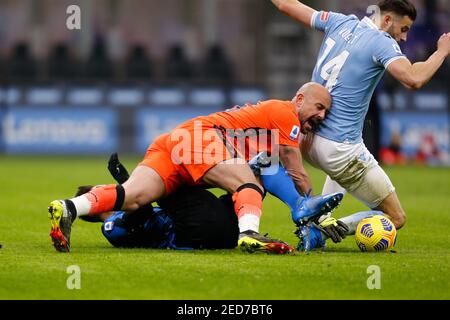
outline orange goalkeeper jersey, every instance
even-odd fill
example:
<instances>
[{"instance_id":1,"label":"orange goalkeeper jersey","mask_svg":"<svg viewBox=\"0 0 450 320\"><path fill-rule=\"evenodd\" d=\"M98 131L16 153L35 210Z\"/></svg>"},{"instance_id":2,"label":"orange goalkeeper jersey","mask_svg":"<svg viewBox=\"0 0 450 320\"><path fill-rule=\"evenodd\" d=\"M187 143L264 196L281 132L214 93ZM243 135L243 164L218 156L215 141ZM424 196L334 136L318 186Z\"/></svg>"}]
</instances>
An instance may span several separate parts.
<instances>
[{"instance_id":1,"label":"orange goalkeeper jersey","mask_svg":"<svg viewBox=\"0 0 450 320\"><path fill-rule=\"evenodd\" d=\"M219 163L232 158L240 158L249 161L261 151L273 152L275 144L298 147L300 135L300 124L293 103L289 101L270 100L253 105L248 105L244 107L239 107L205 116L195 118L181 124L172 131L157 138L149 147L141 164L154 169L164 181L167 195L183 183L193 184L203 183L201 179L207 171ZM252 139L249 133L252 128L258 139ZM273 131L277 132L275 136L279 141L273 141ZM218 140L211 141L212 136L216 136ZM244 139L238 139L243 132ZM213 133L211 136L205 133Z\"/></svg>"},{"instance_id":2,"label":"orange goalkeeper jersey","mask_svg":"<svg viewBox=\"0 0 450 320\"><path fill-rule=\"evenodd\" d=\"M300 135L300 123L292 101L268 100L254 105L247 105L243 107L235 107L231 109L206 116L195 118L190 121L200 121L208 123L213 126L230 130L234 130L265 129L271 131L278 130L279 140L279 145L298 146Z\"/></svg>"}]
</instances>

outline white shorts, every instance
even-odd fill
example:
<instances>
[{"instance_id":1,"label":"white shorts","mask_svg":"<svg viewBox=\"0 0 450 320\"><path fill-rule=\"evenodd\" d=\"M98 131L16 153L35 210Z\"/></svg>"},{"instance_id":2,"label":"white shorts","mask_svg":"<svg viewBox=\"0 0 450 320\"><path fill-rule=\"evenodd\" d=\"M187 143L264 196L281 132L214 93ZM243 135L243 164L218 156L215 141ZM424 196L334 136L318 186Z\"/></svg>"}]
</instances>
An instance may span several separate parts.
<instances>
[{"instance_id":1,"label":"white shorts","mask_svg":"<svg viewBox=\"0 0 450 320\"><path fill-rule=\"evenodd\" d=\"M340 143L312 134L303 137L301 145L302 153L303 157L312 165L324 171L329 177L326 182L323 191L327 193L342 191L341 187L347 191L370 208L377 208L383 200L396 190L392 183L384 171L373 156L362 142L355 144Z\"/></svg>"}]
</instances>

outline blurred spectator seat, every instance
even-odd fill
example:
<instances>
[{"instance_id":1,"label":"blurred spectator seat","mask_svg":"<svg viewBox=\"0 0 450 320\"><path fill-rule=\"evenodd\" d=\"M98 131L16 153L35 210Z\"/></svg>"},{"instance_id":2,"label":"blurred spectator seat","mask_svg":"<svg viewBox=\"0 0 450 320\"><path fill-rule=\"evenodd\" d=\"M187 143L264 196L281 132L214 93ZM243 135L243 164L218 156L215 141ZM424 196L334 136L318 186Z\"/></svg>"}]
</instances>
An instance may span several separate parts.
<instances>
[{"instance_id":1,"label":"blurred spectator seat","mask_svg":"<svg viewBox=\"0 0 450 320\"><path fill-rule=\"evenodd\" d=\"M9 78L12 80L22 81L25 80L34 80L37 75L37 67L35 61L30 54L28 45L25 43L18 43L14 49L11 57L9 63Z\"/></svg>"},{"instance_id":2,"label":"blurred spectator seat","mask_svg":"<svg viewBox=\"0 0 450 320\"><path fill-rule=\"evenodd\" d=\"M93 79L97 79L102 80L111 79L113 75L113 67L111 62L107 54L104 42L101 40L97 40L95 43L90 56L86 64L86 76Z\"/></svg>"},{"instance_id":3,"label":"blurred spectator seat","mask_svg":"<svg viewBox=\"0 0 450 320\"><path fill-rule=\"evenodd\" d=\"M68 47L64 44L57 44L53 50L48 60L48 72L50 79L61 80L68 80L72 79L75 75L76 67L76 62L70 57Z\"/></svg>"},{"instance_id":4,"label":"blurred spectator seat","mask_svg":"<svg viewBox=\"0 0 450 320\"><path fill-rule=\"evenodd\" d=\"M149 80L152 76L153 72L152 67L152 63L145 50L143 46L135 46L131 51L130 55L126 63L126 75L128 79Z\"/></svg>"},{"instance_id":5,"label":"blurred spectator seat","mask_svg":"<svg viewBox=\"0 0 450 320\"><path fill-rule=\"evenodd\" d=\"M0 85L5 83L3 82L5 82L7 78L6 69L6 65L5 61L2 60L4 59L0 59Z\"/></svg>"},{"instance_id":6,"label":"blurred spectator seat","mask_svg":"<svg viewBox=\"0 0 450 320\"><path fill-rule=\"evenodd\" d=\"M166 62L166 74L169 80L179 81L180 80L187 80L192 78L194 74L193 73L193 69L192 65L186 57L183 48L179 45L174 45L170 50Z\"/></svg>"},{"instance_id":7,"label":"blurred spectator seat","mask_svg":"<svg viewBox=\"0 0 450 320\"><path fill-rule=\"evenodd\" d=\"M230 61L229 61L223 48L219 45L214 45L209 49L202 66L202 72L203 80L209 83L222 84L229 84L232 79L232 67Z\"/></svg>"},{"instance_id":8,"label":"blurred spectator seat","mask_svg":"<svg viewBox=\"0 0 450 320\"><path fill-rule=\"evenodd\" d=\"M449 59L446 59L446 60L436 74L435 77L434 81L432 83L436 86L442 88L447 88L448 90L448 77L450 74L450 63Z\"/></svg>"}]
</instances>

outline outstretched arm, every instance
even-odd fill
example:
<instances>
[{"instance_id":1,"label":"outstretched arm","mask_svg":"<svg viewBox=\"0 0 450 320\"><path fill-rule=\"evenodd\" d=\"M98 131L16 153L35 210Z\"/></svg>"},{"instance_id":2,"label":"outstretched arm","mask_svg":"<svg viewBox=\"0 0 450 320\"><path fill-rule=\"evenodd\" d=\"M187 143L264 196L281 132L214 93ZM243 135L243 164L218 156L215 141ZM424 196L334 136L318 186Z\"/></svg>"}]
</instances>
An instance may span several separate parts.
<instances>
[{"instance_id":1,"label":"outstretched arm","mask_svg":"<svg viewBox=\"0 0 450 320\"><path fill-rule=\"evenodd\" d=\"M311 22L313 14L317 11L310 7L296 0L271 0L274 5L282 12L287 15L300 22L306 26L311 27Z\"/></svg>"},{"instance_id":2,"label":"outstretched arm","mask_svg":"<svg viewBox=\"0 0 450 320\"><path fill-rule=\"evenodd\" d=\"M280 159L284 167L289 175L292 179L298 192L303 195L309 195L312 191L312 186L308 175L304 167L303 168L302 157L299 148L284 145L280 145Z\"/></svg>"},{"instance_id":3,"label":"outstretched arm","mask_svg":"<svg viewBox=\"0 0 450 320\"><path fill-rule=\"evenodd\" d=\"M418 90L428 83L441 66L450 53L450 33L442 35L438 42L438 49L431 55L427 61L423 62L418 62L413 64L407 59L398 59L390 64L387 69L390 74L399 81L407 88L413 90Z\"/></svg>"}]
</instances>

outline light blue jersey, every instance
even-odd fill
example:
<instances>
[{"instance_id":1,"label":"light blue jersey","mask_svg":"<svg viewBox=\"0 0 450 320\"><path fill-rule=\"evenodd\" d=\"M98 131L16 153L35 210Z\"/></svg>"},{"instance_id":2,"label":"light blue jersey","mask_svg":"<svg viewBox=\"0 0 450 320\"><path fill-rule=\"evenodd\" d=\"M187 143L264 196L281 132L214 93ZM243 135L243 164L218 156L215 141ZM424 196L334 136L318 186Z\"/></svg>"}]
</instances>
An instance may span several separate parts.
<instances>
[{"instance_id":1,"label":"light blue jersey","mask_svg":"<svg viewBox=\"0 0 450 320\"><path fill-rule=\"evenodd\" d=\"M405 57L396 41L388 33L380 31L368 16L360 21L356 16L321 11L314 14L312 20L312 27L325 33L325 36L313 74L312 81L322 84L330 90L332 97L332 108L316 134L334 141L348 143L359 143L362 139L362 133L365 117L367 113L372 95L385 70L389 64L398 59Z\"/></svg>"}]
</instances>

